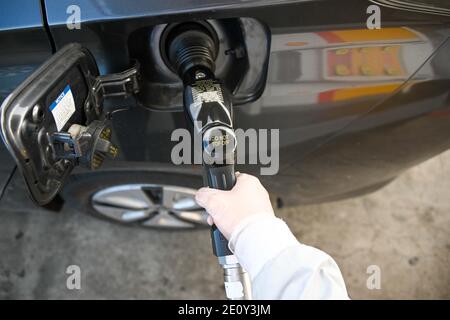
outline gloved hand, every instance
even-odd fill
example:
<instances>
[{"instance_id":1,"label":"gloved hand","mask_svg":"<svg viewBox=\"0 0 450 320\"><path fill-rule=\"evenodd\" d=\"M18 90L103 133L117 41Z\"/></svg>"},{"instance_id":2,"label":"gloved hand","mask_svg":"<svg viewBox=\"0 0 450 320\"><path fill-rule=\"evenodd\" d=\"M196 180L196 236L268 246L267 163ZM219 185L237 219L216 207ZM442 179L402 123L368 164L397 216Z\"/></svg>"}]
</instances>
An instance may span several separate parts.
<instances>
[{"instance_id":1,"label":"gloved hand","mask_svg":"<svg viewBox=\"0 0 450 320\"><path fill-rule=\"evenodd\" d=\"M199 205L205 208L209 214L208 221L210 225L215 224L226 238L229 240L232 233L239 224L256 215L266 216L268 215L274 217L274 213L267 190L264 188L257 177L247 174L241 174L237 172L236 175L237 180L235 185L232 190L228 191L220 190L209 188L202 188L197 191L196 196L196 200Z\"/></svg>"}]
</instances>

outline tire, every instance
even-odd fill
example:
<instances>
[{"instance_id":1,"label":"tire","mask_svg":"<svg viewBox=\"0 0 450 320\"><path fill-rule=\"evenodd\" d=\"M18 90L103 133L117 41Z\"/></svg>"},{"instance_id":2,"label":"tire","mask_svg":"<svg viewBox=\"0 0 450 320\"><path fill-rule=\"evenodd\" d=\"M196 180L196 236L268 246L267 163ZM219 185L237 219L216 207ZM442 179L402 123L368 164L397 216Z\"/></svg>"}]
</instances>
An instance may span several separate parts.
<instances>
[{"instance_id":1,"label":"tire","mask_svg":"<svg viewBox=\"0 0 450 320\"><path fill-rule=\"evenodd\" d=\"M70 177L61 193L65 205L98 218L112 222L130 226L151 227L146 219L141 219L137 221L124 222L112 219L99 212L95 207L96 206L95 197L100 194L109 190L120 188L125 185L137 186L138 185L159 185L170 188L174 186L176 190L187 188L191 191L196 190L202 186L202 177L198 175L167 172L143 170L136 171L125 169L118 171L118 170L91 172L75 174ZM177 217L181 222L179 223L189 222L190 226L172 226L168 227L162 226L155 226L160 229L194 229L207 227L206 220L206 213L202 210L205 217L204 221L199 222L190 220L188 221L184 218Z\"/></svg>"}]
</instances>

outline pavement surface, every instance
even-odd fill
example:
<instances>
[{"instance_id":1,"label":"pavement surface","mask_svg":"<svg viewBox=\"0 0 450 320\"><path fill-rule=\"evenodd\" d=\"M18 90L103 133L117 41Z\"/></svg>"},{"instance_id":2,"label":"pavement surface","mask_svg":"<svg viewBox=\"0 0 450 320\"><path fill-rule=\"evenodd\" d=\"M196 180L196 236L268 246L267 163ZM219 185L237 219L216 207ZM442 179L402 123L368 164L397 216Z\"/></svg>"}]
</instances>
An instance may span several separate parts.
<instances>
[{"instance_id":1,"label":"pavement surface","mask_svg":"<svg viewBox=\"0 0 450 320\"><path fill-rule=\"evenodd\" d=\"M5 205L0 206L0 299L174 299L224 299L221 278L221 271L211 253L209 233L205 230L199 231L168 232L125 227L97 219L69 208L59 214L34 207L26 197L20 177L16 174L8 190L8 194L19 200L4 199ZM335 258L342 271L351 297L355 299L411 299L450 298L450 151L407 172L383 189L367 196L326 204L277 209L277 214L288 222L300 242L321 248ZM66 270L69 265L78 265L81 271L81 290L69 290L66 286L67 277ZM374 279L370 272L379 270L380 288L368 289L367 278Z\"/></svg>"}]
</instances>

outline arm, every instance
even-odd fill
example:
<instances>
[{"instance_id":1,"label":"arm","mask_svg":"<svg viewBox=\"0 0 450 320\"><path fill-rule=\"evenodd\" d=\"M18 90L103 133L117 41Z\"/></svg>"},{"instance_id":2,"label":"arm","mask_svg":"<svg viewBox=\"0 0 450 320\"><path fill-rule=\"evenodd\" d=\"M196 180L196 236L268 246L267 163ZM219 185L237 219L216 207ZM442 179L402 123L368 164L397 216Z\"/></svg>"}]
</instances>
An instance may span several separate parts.
<instances>
[{"instance_id":1,"label":"arm","mask_svg":"<svg viewBox=\"0 0 450 320\"><path fill-rule=\"evenodd\" d=\"M275 217L267 192L256 177L244 174L238 174L236 186L230 191L223 191L205 188L200 189L196 197L198 203L206 208L210 215L209 222L215 223L222 232L230 241L230 248L234 253L243 267L248 271L252 279L254 299L347 299L348 297L343 279L340 270L332 258L322 251L299 243L288 227L282 220Z\"/></svg>"}]
</instances>

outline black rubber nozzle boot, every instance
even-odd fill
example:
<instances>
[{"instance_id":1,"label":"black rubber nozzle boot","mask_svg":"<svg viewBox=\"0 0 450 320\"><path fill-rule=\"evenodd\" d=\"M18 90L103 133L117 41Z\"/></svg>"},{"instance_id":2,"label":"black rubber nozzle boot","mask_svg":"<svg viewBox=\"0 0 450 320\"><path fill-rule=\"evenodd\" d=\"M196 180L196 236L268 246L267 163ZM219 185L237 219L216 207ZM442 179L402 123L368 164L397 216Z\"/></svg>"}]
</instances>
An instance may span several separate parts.
<instances>
[{"instance_id":1,"label":"black rubber nozzle boot","mask_svg":"<svg viewBox=\"0 0 450 320\"><path fill-rule=\"evenodd\" d=\"M193 76L192 71L194 68L197 73L200 70L204 72L213 74L215 70L215 61L218 51L217 37L206 27L199 23L192 22L180 24L174 27L169 33L166 39L166 51L168 59L172 67L180 77L184 81Z\"/></svg>"}]
</instances>

